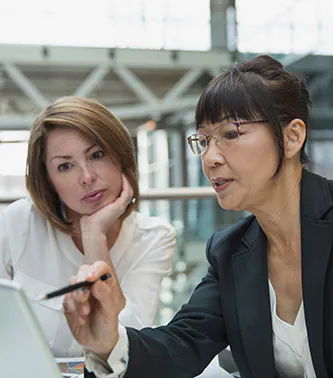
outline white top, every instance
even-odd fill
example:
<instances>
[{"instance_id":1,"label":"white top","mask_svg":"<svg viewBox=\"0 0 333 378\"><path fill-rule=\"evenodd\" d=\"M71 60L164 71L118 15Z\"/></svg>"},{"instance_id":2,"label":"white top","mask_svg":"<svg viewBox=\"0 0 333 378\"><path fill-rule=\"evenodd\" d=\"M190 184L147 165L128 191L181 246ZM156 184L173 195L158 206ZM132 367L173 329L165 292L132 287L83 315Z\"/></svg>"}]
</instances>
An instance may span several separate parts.
<instances>
[{"instance_id":1,"label":"white top","mask_svg":"<svg viewBox=\"0 0 333 378\"><path fill-rule=\"evenodd\" d=\"M82 356L82 347L73 339L62 311L63 296L39 302L41 295L67 285L69 278L76 274L79 268L84 262L84 257L76 247L70 236L54 228L36 209L30 197L16 201L7 207L0 215L0 277L14 280L21 284L43 330L49 345L56 357ZM171 225L157 217L147 217L134 211L124 221L118 237L110 252L110 256L115 268L120 285L126 298L126 305L119 318L122 324L137 328L152 326L157 309L160 284L164 276L170 272L175 243L175 232Z\"/></svg>"},{"instance_id":2,"label":"white top","mask_svg":"<svg viewBox=\"0 0 333 378\"><path fill-rule=\"evenodd\" d=\"M274 289L269 279L269 287L271 307L273 335L273 345L275 360L275 366L280 378L288 377L289 378L315 378L316 376L313 366L309 346L305 318L303 301L299 309L294 325L285 322L279 318L276 312L276 297Z\"/></svg>"}]
</instances>

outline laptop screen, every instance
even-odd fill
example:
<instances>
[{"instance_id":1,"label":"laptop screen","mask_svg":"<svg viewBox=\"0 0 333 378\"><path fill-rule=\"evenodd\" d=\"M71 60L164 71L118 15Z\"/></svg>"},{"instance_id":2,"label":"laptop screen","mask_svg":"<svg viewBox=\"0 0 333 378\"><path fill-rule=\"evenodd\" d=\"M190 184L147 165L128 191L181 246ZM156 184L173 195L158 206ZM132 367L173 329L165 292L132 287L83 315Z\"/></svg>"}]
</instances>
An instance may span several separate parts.
<instances>
[{"instance_id":1,"label":"laptop screen","mask_svg":"<svg viewBox=\"0 0 333 378\"><path fill-rule=\"evenodd\" d=\"M1 305L0 318L0 356L1 376L8 378L61 378L60 371L48 346L44 336L40 329L33 313L18 283L0 278L0 301Z\"/></svg>"}]
</instances>

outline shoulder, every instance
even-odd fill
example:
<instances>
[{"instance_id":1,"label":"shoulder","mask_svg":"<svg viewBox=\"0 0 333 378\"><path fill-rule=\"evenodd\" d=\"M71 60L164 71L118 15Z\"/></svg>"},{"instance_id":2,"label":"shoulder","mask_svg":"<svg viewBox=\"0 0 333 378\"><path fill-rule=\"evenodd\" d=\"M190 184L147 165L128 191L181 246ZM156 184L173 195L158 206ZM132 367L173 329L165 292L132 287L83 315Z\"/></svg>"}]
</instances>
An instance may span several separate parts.
<instances>
[{"instance_id":1,"label":"shoulder","mask_svg":"<svg viewBox=\"0 0 333 378\"><path fill-rule=\"evenodd\" d=\"M241 243L242 238L247 232L252 224L255 220L254 215L250 215L245 218L237 222L233 225L223 230L218 231L212 235L212 237L208 240L206 253L209 261L212 262L212 260L218 259L229 256L236 252Z\"/></svg>"},{"instance_id":2,"label":"shoulder","mask_svg":"<svg viewBox=\"0 0 333 378\"><path fill-rule=\"evenodd\" d=\"M8 221L14 220L15 221L19 219L21 223L21 221L29 218L30 215L33 210L33 203L30 197L26 197L12 203L9 205L2 211L2 215L5 220Z\"/></svg>"},{"instance_id":3,"label":"shoulder","mask_svg":"<svg viewBox=\"0 0 333 378\"><path fill-rule=\"evenodd\" d=\"M0 239L0 243L4 243L10 252L13 265L17 262L26 248L27 241L30 235L34 237L38 240L44 234L43 229L39 226L42 221L46 222L35 208L33 202L30 197L27 197L16 201L6 207L1 214Z\"/></svg>"},{"instance_id":4,"label":"shoulder","mask_svg":"<svg viewBox=\"0 0 333 378\"><path fill-rule=\"evenodd\" d=\"M138 212L133 212L130 216L132 221L135 225L139 232L146 234L152 234L169 235L175 237L176 235L174 227L169 223L163 219L159 217L151 216L147 216L142 214Z\"/></svg>"},{"instance_id":5,"label":"shoulder","mask_svg":"<svg viewBox=\"0 0 333 378\"><path fill-rule=\"evenodd\" d=\"M47 222L45 218L39 213L34 204L30 196L26 197L16 201L9 205L2 211L1 215L2 221L7 231L12 231L18 235L23 232L27 232L28 228L30 229L35 226L41 227L43 223ZM20 227L16 227L19 223Z\"/></svg>"},{"instance_id":6,"label":"shoulder","mask_svg":"<svg viewBox=\"0 0 333 378\"><path fill-rule=\"evenodd\" d=\"M158 217L146 216L137 212L132 212L126 222L128 227L127 231L130 231L133 236L133 241L136 245L138 250L140 250L142 255L151 254L152 252L154 256L161 255L172 255L176 242L176 233L174 227L164 220Z\"/></svg>"}]
</instances>

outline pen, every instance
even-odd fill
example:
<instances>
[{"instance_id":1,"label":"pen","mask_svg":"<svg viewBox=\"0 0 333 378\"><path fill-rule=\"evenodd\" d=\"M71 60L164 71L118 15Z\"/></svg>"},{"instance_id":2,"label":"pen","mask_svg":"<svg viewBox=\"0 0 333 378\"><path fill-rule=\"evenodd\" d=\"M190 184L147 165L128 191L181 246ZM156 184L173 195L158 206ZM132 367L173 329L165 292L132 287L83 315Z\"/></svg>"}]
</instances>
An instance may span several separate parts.
<instances>
[{"instance_id":1,"label":"pen","mask_svg":"<svg viewBox=\"0 0 333 378\"><path fill-rule=\"evenodd\" d=\"M55 291L49 293L42 297L40 300L44 300L53 298L73 291L82 288L88 287L95 283L97 280L101 280L104 281L111 277L111 274L103 274L101 277L95 281L84 281L64 287Z\"/></svg>"}]
</instances>

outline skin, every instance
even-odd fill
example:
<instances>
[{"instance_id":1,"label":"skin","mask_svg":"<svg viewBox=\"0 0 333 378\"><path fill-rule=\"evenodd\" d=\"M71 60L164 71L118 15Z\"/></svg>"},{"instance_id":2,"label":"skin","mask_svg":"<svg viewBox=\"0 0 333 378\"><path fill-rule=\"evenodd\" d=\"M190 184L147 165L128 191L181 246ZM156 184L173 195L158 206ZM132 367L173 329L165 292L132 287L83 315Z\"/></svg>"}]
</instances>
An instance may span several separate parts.
<instances>
[{"instance_id":1,"label":"skin","mask_svg":"<svg viewBox=\"0 0 333 378\"><path fill-rule=\"evenodd\" d=\"M65 204L67 218L73 222L74 233L73 240L80 251L85 254L85 261L90 263L99 259L110 263L108 251L117 238L121 227L120 217L126 209L133 192L126 178L122 173L120 169L101 149L96 143L75 130L58 128L51 131L48 135L46 143L46 166L49 178L59 196ZM88 203L82 199L86 195L100 189L106 190L100 202ZM99 239L106 241L106 248L99 249L94 247L94 243L97 243Z\"/></svg>"},{"instance_id":2,"label":"skin","mask_svg":"<svg viewBox=\"0 0 333 378\"><path fill-rule=\"evenodd\" d=\"M268 273L277 295L277 312L281 319L293 324L302 300L300 250L300 183L302 168L300 161L300 150L305 141L306 129L303 121L296 119L284 127L285 159L281 170L277 177L272 179L278 165L278 155L273 135L268 125L262 124L254 124L241 127L241 135L233 149L223 150L211 140L208 150L202 155L202 168L208 180L212 183L213 178L221 177L230 178L234 180L224 191L217 193L218 202L224 209L245 210L254 213L267 238ZM64 304L66 317L74 335L82 346L99 354L102 358L106 359L118 341L118 315L122 308L120 291L116 287L116 280L114 276L111 280L95 282L90 291L83 293L79 292L66 296ZM73 282L78 282L86 279L95 280L102 274L110 272L110 268L104 262L98 262L81 267ZM93 301L97 301L108 312L102 314L92 307ZM203 130L208 135L217 125L206 124Z\"/></svg>"},{"instance_id":3,"label":"skin","mask_svg":"<svg viewBox=\"0 0 333 378\"><path fill-rule=\"evenodd\" d=\"M246 210L255 215L267 238L268 273L277 297L277 313L280 318L290 324L294 324L302 299L301 272L301 255L299 206L300 200L300 183L302 168L299 157L301 148L305 139L306 129L303 121L295 119L284 129L285 149L285 161L281 170L276 178L272 179L278 164L278 155L272 130L265 124L240 125L240 131L241 135L236 144L224 151L214 143L210 142L208 150L201 155L202 168L205 175L214 188L213 178L222 177L234 180L224 191L217 193L218 202L223 209ZM209 135L216 126L209 124L199 131Z\"/></svg>"},{"instance_id":4,"label":"skin","mask_svg":"<svg viewBox=\"0 0 333 378\"><path fill-rule=\"evenodd\" d=\"M268 194L274 186L274 182L270 179L274 174L278 161L278 156L276 152L276 148L272 134L266 124L251 124L239 126L240 136L238 141L224 148L212 141L209 142L208 150L201 155L202 170L210 183L214 188L213 178L222 177L234 180L225 191L216 194L219 204L223 209L242 210L259 205ZM208 135L216 134L216 124L208 124L201 128L199 132Z\"/></svg>"}]
</instances>

